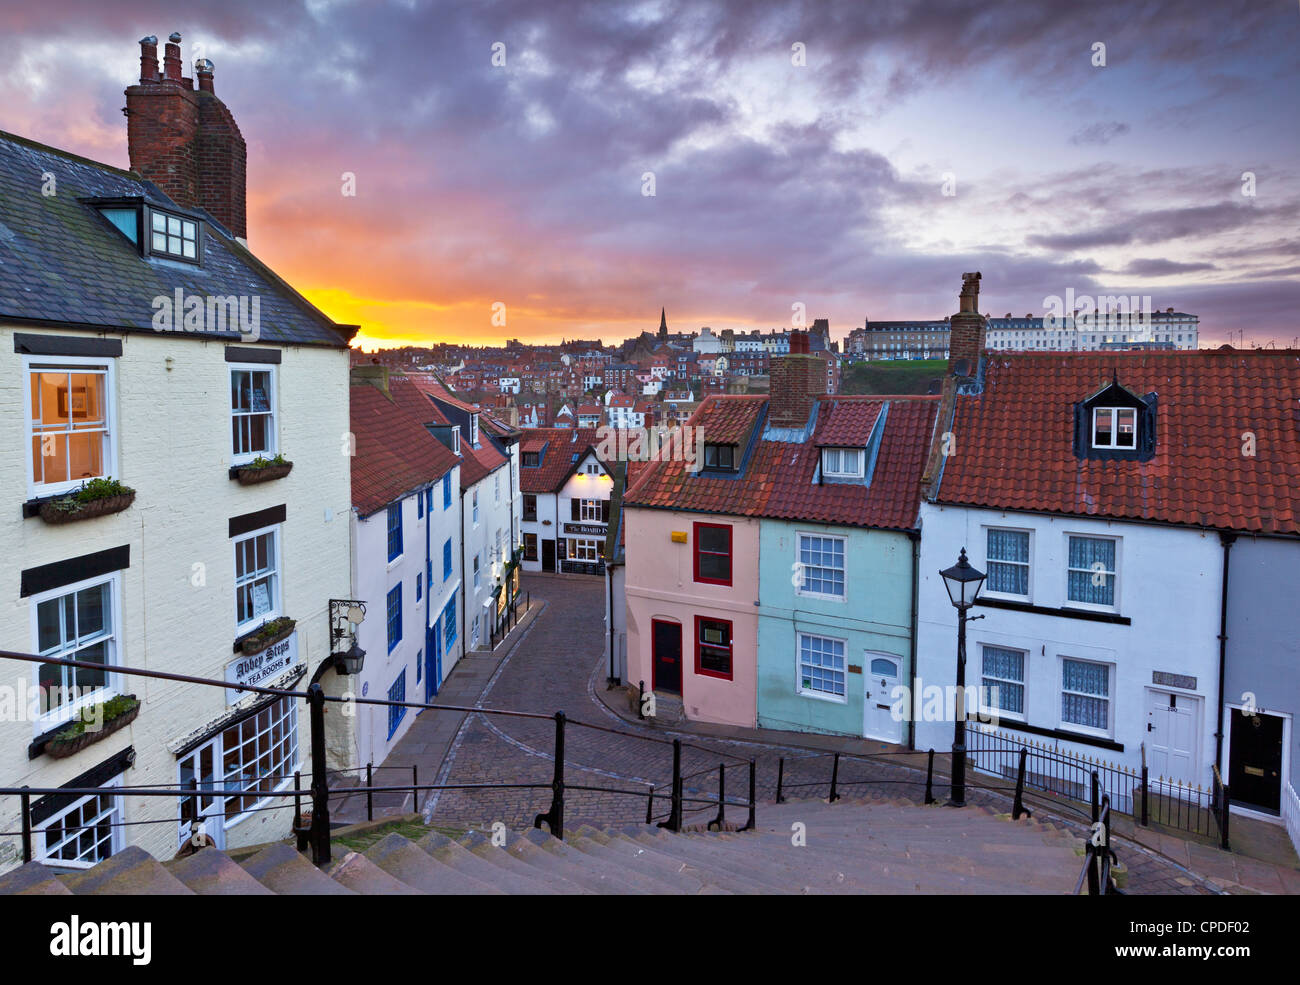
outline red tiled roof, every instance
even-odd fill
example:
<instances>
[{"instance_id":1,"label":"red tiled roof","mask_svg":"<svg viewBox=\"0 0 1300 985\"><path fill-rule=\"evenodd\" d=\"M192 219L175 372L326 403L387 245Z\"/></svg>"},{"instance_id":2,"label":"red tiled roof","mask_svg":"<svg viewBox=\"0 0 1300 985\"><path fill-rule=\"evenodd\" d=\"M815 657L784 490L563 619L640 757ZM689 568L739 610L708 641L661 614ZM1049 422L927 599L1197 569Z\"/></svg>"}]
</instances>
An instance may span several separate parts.
<instances>
[{"instance_id":1,"label":"red tiled roof","mask_svg":"<svg viewBox=\"0 0 1300 985\"><path fill-rule=\"evenodd\" d=\"M878 397L837 397L821 401L814 440L815 444L825 446L864 446L884 404Z\"/></svg>"},{"instance_id":2,"label":"red tiled roof","mask_svg":"<svg viewBox=\"0 0 1300 985\"><path fill-rule=\"evenodd\" d=\"M406 379L390 378L390 396L368 382L350 385L350 428L355 438L355 451L351 463L352 504L362 516L368 516L417 489L438 480L459 463L457 457L422 425L427 421L431 422L437 413L421 414L421 403L428 403Z\"/></svg>"},{"instance_id":3,"label":"red tiled roof","mask_svg":"<svg viewBox=\"0 0 1300 985\"><path fill-rule=\"evenodd\" d=\"M1204 351L1073 354L989 354L982 395L957 397L952 427L960 454L945 459L938 502L1025 511L1108 517L1266 533L1300 533L1300 353L1293 351ZM1073 453L1073 405L1094 395L1113 378L1134 394L1157 393L1155 454L1148 461L1079 459ZM1246 431L1254 434L1254 456L1243 454Z\"/></svg>"},{"instance_id":4,"label":"red tiled roof","mask_svg":"<svg viewBox=\"0 0 1300 985\"><path fill-rule=\"evenodd\" d=\"M813 482L820 454L815 444L758 440L741 476L733 479L689 474L683 461L648 463L629 479L627 505L896 529L915 529L920 496L920 481L931 439L938 400L933 397L904 397L890 399L883 436L870 485ZM754 428L766 423L767 396L729 395L707 397L687 424L701 428L707 443L737 443L743 454ZM866 447L874 423L886 402L869 399L861 401L830 398L822 400L819 415L831 409L833 423L846 444ZM831 403L859 404L872 409L872 413L855 411L836 418ZM857 420L860 431L850 433L850 420Z\"/></svg>"},{"instance_id":5,"label":"red tiled roof","mask_svg":"<svg viewBox=\"0 0 1300 985\"><path fill-rule=\"evenodd\" d=\"M523 466L521 461L520 474L520 490L526 493L549 493L559 491L574 468L573 454L583 454L600 443L600 430L593 428L530 428L524 450L537 452L544 443L546 448L538 467Z\"/></svg>"}]
</instances>

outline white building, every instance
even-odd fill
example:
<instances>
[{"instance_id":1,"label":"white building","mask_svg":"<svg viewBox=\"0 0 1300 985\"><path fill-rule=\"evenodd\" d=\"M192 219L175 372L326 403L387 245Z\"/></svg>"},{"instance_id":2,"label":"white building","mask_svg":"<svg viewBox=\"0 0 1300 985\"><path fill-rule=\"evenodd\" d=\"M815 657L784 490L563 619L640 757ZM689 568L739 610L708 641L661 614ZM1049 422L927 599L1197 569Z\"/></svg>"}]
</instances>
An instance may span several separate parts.
<instances>
[{"instance_id":1,"label":"white building","mask_svg":"<svg viewBox=\"0 0 1300 985\"><path fill-rule=\"evenodd\" d=\"M34 857L61 868L84 868L131 844L167 859L189 835L191 798L113 797L114 787L203 785L246 789L243 796L202 796L200 807L213 842L231 847L282 839L289 834L293 800L258 795L267 788L284 791L309 760L306 708L294 699L126 675L113 668L131 667L283 688L301 688L330 655L329 601L348 597L349 464L339 445L347 430L348 343L356 328L333 323L266 268L235 236L246 237L242 197L200 168L176 200L158 192L178 177L134 127L171 113L177 139L200 139L185 127L229 112L209 90L159 85L155 71L129 90L132 165L156 181L11 136L0 134L0 191L10 243L0 242L0 261L11 288L0 292L0 482L13 507L0 522L3 544L0 649L103 665L98 672L0 659L7 683L26 696L0 723L0 784L40 787L98 787L103 795L33 798ZM112 711L124 712L89 745L67 744L68 729L87 716L108 725ZM0 798L0 830L19 830L19 801ZM57 195L30 194L31 176L48 172L57 182ZM0 869L20 862L17 839L0 838ZM242 176L243 140L223 150ZM131 491L94 499L112 480ZM78 505L67 497L79 492L93 501ZM325 674L327 691L341 679Z\"/></svg>"},{"instance_id":2,"label":"white building","mask_svg":"<svg viewBox=\"0 0 1300 985\"><path fill-rule=\"evenodd\" d=\"M407 380L378 366L354 368L351 390L351 422L356 444L353 460L352 598L367 605L367 617L357 630L357 641L367 656L359 680L349 682L356 696L423 702L431 701L463 651L458 600L461 586L460 460L454 450L460 436L454 430L446 446L428 429L445 423L430 401ZM413 710L360 705L349 720L355 729L348 735L336 733L337 759L348 768L381 763L417 717Z\"/></svg>"},{"instance_id":3,"label":"white building","mask_svg":"<svg viewBox=\"0 0 1300 985\"><path fill-rule=\"evenodd\" d=\"M521 483L523 491L523 566L525 570L590 574L602 573L605 535L612 481L607 465L597 454L604 429L535 429L521 444Z\"/></svg>"}]
</instances>

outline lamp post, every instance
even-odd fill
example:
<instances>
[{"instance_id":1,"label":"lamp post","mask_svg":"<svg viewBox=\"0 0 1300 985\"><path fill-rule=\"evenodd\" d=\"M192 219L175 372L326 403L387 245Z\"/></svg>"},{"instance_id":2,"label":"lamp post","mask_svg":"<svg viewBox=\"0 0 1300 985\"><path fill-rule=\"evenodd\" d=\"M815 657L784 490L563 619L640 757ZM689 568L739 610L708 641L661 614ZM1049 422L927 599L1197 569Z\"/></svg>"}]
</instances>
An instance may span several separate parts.
<instances>
[{"instance_id":1,"label":"lamp post","mask_svg":"<svg viewBox=\"0 0 1300 985\"><path fill-rule=\"evenodd\" d=\"M966 709L965 702L966 626L968 609L975 603L986 575L970 564L963 546L956 565L940 572L952 604L958 611L958 641L956 691L957 696L954 708L954 736L952 750L952 768L950 806L964 807L966 757L965 728Z\"/></svg>"}]
</instances>

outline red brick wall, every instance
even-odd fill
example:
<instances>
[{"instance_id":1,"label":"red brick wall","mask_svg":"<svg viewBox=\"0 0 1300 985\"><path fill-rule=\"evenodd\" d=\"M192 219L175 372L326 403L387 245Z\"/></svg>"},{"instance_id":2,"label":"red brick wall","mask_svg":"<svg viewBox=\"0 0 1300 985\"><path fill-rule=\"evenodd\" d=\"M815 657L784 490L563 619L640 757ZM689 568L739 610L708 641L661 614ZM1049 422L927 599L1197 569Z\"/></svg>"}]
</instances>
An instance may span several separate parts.
<instances>
[{"instance_id":1,"label":"red brick wall","mask_svg":"<svg viewBox=\"0 0 1300 985\"><path fill-rule=\"evenodd\" d=\"M793 354L776 357L772 360L770 372L769 420L776 427L797 427L806 424L815 400L826 392L826 363L814 355Z\"/></svg>"},{"instance_id":2,"label":"red brick wall","mask_svg":"<svg viewBox=\"0 0 1300 985\"><path fill-rule=\"evenodd\" d=\"M966 360L966 375L975 376L980 355L985 348L986 332L986 318L974 312L960 312L950 318L949 370L954 371L960 360Z\"/></svg>"}]
</instances>

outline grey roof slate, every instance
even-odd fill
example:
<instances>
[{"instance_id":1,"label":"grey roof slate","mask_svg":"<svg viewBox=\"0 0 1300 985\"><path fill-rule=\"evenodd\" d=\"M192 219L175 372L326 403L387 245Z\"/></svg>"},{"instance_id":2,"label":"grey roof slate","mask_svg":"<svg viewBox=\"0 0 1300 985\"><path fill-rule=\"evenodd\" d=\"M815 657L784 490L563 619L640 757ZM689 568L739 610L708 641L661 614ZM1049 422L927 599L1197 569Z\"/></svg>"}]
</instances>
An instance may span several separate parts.
<instances>
[{"instance_id":1,"label":"grey roof slate","mask_svg":"<svg viewBox=\"0 0 1300 985\"><path fill-rule=\"evenodd\" d=\"M337 324L299 295L202 210L180 209L148 179L0 131L0 321L51 322L116 331L153 331L154 297L173 296L178 287L188 295L246 296L260 298L260 343L346 346L357 327ZM140 198L151 204L202 218L204 227L201 266L145 257L85 199ZM239 339L238 334L176 332L182 336ZM54 174L56 195L43 195L44 174Z\"/></svg>"}]
</instances>

